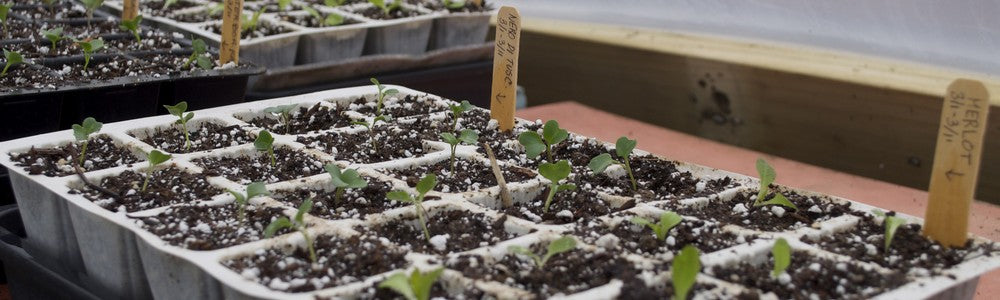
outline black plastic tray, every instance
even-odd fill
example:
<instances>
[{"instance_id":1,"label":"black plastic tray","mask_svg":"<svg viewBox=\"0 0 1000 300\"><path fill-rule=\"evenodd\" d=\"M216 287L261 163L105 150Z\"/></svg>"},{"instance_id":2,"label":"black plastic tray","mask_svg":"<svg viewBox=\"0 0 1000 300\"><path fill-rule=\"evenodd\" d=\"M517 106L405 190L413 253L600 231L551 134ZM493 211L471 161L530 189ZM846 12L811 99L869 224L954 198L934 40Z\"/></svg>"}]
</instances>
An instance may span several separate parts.
<instances>
[{"instance_id":1,"label":"black plastic tray","mask_svg":"<svg viewBox=\"0 0 1000 300\"><path fill-rule=\"evenodd\" d=\"M0 261L2 261L8 289L13 299L100 299L73 282L62 277L58 273L44 267L37 262L21 248L22 240L26 237L20 215L16 205L8 205L0 207Z\"/></svg>"}]
</instances>

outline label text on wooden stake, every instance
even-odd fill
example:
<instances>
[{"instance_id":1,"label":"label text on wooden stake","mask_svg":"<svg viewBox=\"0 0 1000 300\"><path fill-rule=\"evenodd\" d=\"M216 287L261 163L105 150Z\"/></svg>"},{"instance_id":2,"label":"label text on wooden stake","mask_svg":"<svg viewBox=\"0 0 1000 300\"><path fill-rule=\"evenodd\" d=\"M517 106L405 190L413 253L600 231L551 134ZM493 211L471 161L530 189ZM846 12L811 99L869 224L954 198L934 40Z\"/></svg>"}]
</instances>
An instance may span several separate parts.
<instances>
[{"instance_id":1,"label":"label text on wooden stake","mask_svg":"<svg viewBox=\"0 0 1000 300\"><path fill-rule=\"evenodd\" d=\"M221 37L219 63L221 65L231 62L238 63L239 59L240 36L242 32L241 23L241 19L243 4L243 0L225 0L225 4L223 14L223 22L221 30Z\"/></svg>"},{"instance_id":2,"label":"label text on wooden stake","mask_svg":"<svg viewBox=\"0 0 1000 300\"><path fill-rule=\"evenodd\" d=\"M516 106L516 91L521 23L521 18L517 10L513 7L503 6L499 11L497 17L496 34L491 101L490 109L492 118L497 120L502 131L512 130L514 123L514 113Z\"/></svg>"},{"instance_id":3,"label":"label text on wooden stake","mask_svg":"<svg viewBox=\"0 0 1000 300\"><path fill-rule=\"evenodd\" d=\"M984 85L978 81L959 79L949 85L944 101L929 189L929 201L925 217L924 235L949 247L963 246L967 238L969 210L977 182L989 108L989 95Z\"/></svg>"}]
</instances>

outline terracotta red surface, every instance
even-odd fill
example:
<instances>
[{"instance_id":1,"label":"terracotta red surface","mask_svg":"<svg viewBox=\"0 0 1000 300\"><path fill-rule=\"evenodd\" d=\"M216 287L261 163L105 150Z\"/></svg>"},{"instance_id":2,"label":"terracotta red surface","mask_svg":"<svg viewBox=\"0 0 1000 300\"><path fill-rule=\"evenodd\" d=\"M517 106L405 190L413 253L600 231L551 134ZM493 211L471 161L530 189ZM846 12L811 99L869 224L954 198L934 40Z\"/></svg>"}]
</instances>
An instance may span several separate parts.
<instances>
[{"instance_id":1,"label":"terracotta red surface","mask_svg":"<svg viewBox=\"0 0 1000 300\"><path fill-rule=\"evenodd\" d=\"M518 111L516 116L530 120L558 120L562 127L574 132L612 142L622 135L638 140L638 148L669 158L748 175L756 176L754 161L759 157L766 158L778 173L777 183L803 189L829 194L920 217L924 215L928 193L925 191L827 169L701 138L608 113L574 102L560 102L551 104L536 106ZM970 232L996 241L1000 240L1000 206L978 201L974 201L970 218ZM976 299L990 299L1000 294L1000 271L994 271L983 276L978 286Z\"/></svg>"}]
</instances>

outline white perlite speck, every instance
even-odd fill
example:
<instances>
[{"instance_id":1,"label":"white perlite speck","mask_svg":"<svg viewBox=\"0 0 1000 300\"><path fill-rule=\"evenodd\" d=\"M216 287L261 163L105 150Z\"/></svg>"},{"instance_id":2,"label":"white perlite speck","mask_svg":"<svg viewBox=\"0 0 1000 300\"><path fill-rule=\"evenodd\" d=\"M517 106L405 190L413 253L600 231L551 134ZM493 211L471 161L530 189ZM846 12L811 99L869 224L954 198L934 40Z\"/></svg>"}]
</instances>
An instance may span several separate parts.
<instances>
[{"instance_id":1,"label":"white perlite speck","mask_svg":"<svg viewBox=\"0 0 1000 300\"><path fill-rule=\"evenodd\" d=\"M437 235L430 238L430 242L436 250L441 251L445 251L447 248L447 241L450 236L451 235L445 234L443 235Z\"/></svg>"},{"instance_id":2,"label":"white perlite speck","mask_svg":"<svg viewBox=\"0 0 1000 300\"><path fill-rule=\"evenodd\" d=\"M741 203L738 203L740 204L737 204L733 207L732 211L736 213L745 213L748 211L745 205Z\"/></svg>"},{"instance_id":3,"label":"white perlite speck","mask_svg":"<svg viewBox=\"0 0 1000 300\"><path fill-rule=\"evenodd\" d=\"M602 236L596 240L596 245L600 247L608 249L612 249L617 248L620 242L620 238L619 238L613 234L609 233Z\"/></svg>"},{"instance_id":4,"label":"white perlite speck","mask_svg":"<svg viewBox=\"0 0 1000 300\"><path fill-rule=\"evenodd\" d=\"M776 217L780 217L779 218L783 216L785 212L785 210L783 207L779 206L773 206L771 207L771 211Z\"/></svg>"},{"instance_id":5,"label":"white perlite speck","mask_svg":"<svg viewBox=\"0 0 1000 300\"><path fill-rule=\"evenodd\" d=\"M556 214L557 217L566 218L571 218L573 217L573 213L571 211L567 210L562 210Z\"/></svg>"},{"instance_id":6,"label":"white perlite speck","mask_svg":"<svg viewBox=\"0 0 1000 300\"><path fill-rule=\"evenodd\" d=\"M703 192L707 185L705 181L700 181L695 184L696 192Z\"/></svg>"}]
</instances>

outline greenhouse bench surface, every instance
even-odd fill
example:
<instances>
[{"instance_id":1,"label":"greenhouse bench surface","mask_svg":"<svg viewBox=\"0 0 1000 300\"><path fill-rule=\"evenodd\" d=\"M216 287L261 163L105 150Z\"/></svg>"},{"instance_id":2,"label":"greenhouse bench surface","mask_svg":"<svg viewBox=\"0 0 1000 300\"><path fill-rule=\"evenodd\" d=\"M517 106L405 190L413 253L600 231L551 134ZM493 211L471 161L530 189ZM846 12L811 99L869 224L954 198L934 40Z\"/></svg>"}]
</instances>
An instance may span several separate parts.
<instances>
[{"instance_id":1,"label":"greenhouse bench surface","mask_svg":"<svg viewBox=\"0 0 1000 300\"><path fill-rule=\"evenodd\" d=\"M529 120L540 120L558 119L562 127L573 132L607 141L613 141L623 134L640 141L638 147L655 154L668 158L753 176L757 176L754 161L759 157L765 157L779 173L776 183L854 200L919 217L923 217L928 195L925 191L819 167L701 138L601 111L576 102L566 101L530 107L517 111L517 116ZM970 232L995 241L1000 240L1000 207L980 201L975 201L972 206L970 220ZM977 288L975 299L989 299L991 295L1000 294L1000 270L984 274Z\"/></svg>"}]
</instances>

